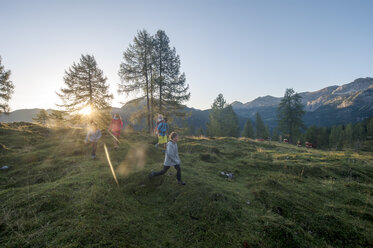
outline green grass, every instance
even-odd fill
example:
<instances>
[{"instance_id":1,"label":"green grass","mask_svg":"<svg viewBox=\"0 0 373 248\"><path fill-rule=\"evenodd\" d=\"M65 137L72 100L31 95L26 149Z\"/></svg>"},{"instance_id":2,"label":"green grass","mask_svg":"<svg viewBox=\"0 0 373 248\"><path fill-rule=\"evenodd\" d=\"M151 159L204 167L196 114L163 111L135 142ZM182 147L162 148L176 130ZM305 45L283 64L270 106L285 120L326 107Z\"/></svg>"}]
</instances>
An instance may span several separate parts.
<instances>
[{"instance_id":1,"label":"green grass","mask_svg":"<svg viewBox=\"0 0 373 248\"><path fill-rule=\"evenodd\" d=\"M10 170L0 170L0 247L373 247L373 153L333 152L307 149L279 143L257 142L249 139L180 137L179 150L182 163L182 178L188 185L180 187L175 179L176 171L172 168L163 176L150 180L146 177L151 170L161 170L164 157L162 152L154 148L155 138L136 132L126 133L121 139L120 149L113 151L113 139L106 133L100 141L97 160L90 160L90 149L82 143L86 133L80 129L49 129L26 123L0 124L0 166L9 165ZM111 159L118 177L119 187L114 182L102 147L105 142L109 148ZM221 171L235 173L232 180L220 176Z\"/></svg>"}]
</instances>

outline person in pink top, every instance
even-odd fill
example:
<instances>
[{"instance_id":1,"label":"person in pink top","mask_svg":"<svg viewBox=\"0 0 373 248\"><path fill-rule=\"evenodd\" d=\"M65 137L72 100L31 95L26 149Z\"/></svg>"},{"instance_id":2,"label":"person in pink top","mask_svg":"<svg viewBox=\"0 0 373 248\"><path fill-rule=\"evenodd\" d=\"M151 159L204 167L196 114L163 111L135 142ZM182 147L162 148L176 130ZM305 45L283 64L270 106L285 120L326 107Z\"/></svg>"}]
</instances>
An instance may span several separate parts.
<instances>
[{"instance_id":1,"label":"person in pink top","mask_svg":"<svg viewBox=\"0 0 373 248\"><path fill-rule=\"evenodd\" d=\"M119 114L117 113L116 113L111 121L110 128L111 133L117 138L114 141L114 147L116 150L119 146L119 142L118 142L120 135L121 129L123 129L123 123Z\"/></svg>"}]
</instances>

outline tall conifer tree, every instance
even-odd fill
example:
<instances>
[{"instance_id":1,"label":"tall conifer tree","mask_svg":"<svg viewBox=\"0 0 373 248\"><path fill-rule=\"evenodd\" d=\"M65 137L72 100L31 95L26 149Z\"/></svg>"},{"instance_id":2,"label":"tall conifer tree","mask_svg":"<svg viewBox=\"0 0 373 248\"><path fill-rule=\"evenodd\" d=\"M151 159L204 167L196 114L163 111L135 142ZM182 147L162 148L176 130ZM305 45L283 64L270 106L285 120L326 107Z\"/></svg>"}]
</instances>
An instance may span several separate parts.
<instances>
[{"instance_id":1,"label":"tall conifer tree","mask_svg":"<svg viewBox=\"0 0 373 248\"><path fill-rule=\"evenodd\" d=\"M263 121L259 113L257 111L256 116L256 138L264 139L268 137L269 135L269 134L268 130Z\"/></svg>"},{"instance_id":2,"label":"tall conifer tree","mask_svg":"<svg viewBox=\"0 0 373 248\"><path fill-rule=\"evenodd\" d=\"M151 118L150 99L152 92L154 89L151 84L152 75L153 67L153 40L149 33L145 30L143 30L138 32L136 37L134 39L133 44L130 44L128 49L123 53L124 61L120 65L119 75L122 81L118 86L119 86L118 92L128 94L134 92L143 92L143 96L146 100L146 113L148 133L151 129Z\"/></svg>"},{"instance_id":3,"label":"tall conifer tree","mask_svg":"<svg viewBox=\"0 0 373 248\"><path fill-rule=\"evenodd\" d=\"M337 150L342 150L344 141L344 132L342 124L337 126L333 126L331 129L331 131L329 137L329 144L332 149Z\"/></svg>"},{"instance_id":4,"label":"tall conifer tree","mask_svg":"<svg viewBox=\"0 0 373 248\"><path fill-rule=\"evenodd\" d=\"M344 138L344 140L346 145L351 147L353 142L354 135L353 130L354 132L353 124L349 123L345 128L344 135L345 133Z\"/></svg>"},{"instance_id":5,"label":"tall conifer tree","mask_svg":"<svg viewBox=\"0 0 373 248\"><path fill-rule=\"evenodd\" d=\"M170 47L169 43L170 41L164 30L158 30L154 36L153 63L155 72L154 77L158 90L158 109L161 114L177 114L181 108L181 103L182 103L190 99L189 85L186 84L186 79L185 74L180 72L180 57L176 53L176 49Z\"/></svg>"},{"instance_id":6,"label":"tall conifer tree","mask_svg":"<svg viewBox=\"0 0 373 248\"><path fill-rule=\"evenodd\" d=\"M11 98L12 93L13 95L14 89L14 85L10 79L11 71L9 70L5 70L4 66L2 64L2 60L0 56L0 113L5 112L9 112L10 108L8 104L8 102Z\"/></svg>"},{"instance_id":7,"label":"tall conifer tree","mask_svg":"<svg viewBox=\"0 0 373 248\"><path fill-rule=\"evenodd\" d=\"M207 134L211 136L223 136L223 132L221 124L222 122L222 111L226 106L226 101L223 96L222 94L219 94L212 104L209 116L209 120L207 124Z\"/></svg>"},{"instance_id":8,"label":"tall conifer tree","mask_svg":"<svg viewBox=\"0 0 373 248\"><path fill-rule=\"evenodd\" d=\"M239 127L237 117L233 110L232 105L227 105L225 100L222 94L219 94L217 98L214 100L207 125L207 131L208 135L215 136L229 136L238 137L239 133Z\"/></svg>"},{"instance_id":9,"label":"tall conifer tree","mask_svg":"<svg viewBox=\"0 0 373 248\"><path fill-rule=\"evenodd\" d=\"M243 129L242 135L243 137L254 138L254 131L252 122L248 119L245 124L244 128Z\"/></svg>"},{"instance_id":10,"label":"tall conifer tree","mask_svg":"<svg viewBox=\"0 0 373 248\"><path fill-rule=\"evenodd\" d=\"M79 63L74 63L65 73L64 79L65 87L61 89L61 92L57 94L61 99L63 103L56 105L65 109L66 112L71 113L76 113L85 108L90 107L92 111L91 117L101 120L110 112L110 106L113 95L108 93L109 85L106 83L107 79L104 75L102 70L98 68L95 58L91 55L82 55L80 59Z\"/></svg>"},{"instance_id":11,"label":"tall conifer tree","mask_svg":"<svg viewBox=\"0 0 373 248\"><path fill-rule=\"evenodd\" d=\"M295 93L293 89L286 89L284 97L282 98L278 108L278 118L279 128L284 135L289 137L289 142L293 143L295 141L292 139L300 133L300 128L305 128L302 118L305 112L301 103L301 96L297 93Z\"/></svg>"}]
</instances>

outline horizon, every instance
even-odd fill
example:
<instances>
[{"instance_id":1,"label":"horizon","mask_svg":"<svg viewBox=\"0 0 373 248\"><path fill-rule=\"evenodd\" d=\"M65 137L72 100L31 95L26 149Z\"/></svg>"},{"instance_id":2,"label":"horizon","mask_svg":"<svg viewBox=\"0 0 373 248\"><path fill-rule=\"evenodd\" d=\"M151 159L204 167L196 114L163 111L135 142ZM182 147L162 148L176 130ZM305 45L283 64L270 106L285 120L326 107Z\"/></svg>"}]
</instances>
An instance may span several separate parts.
<instances>
[{"instance_id":1,"label":"horizon","mask_svg":"<svg viewBox=\"0 0 373 248\"><path fill-rule=\"evenodd\" d=\"M243 103L241 104L246 104L251 102L259 98L268 97L268 96L277 98L281 98L284 96L278 96L266 95L262 95L264 96L259 96L249 101L242 102L237 100L231 101L233 102L228 102L228 104L232 104L236 102ZM318 91L323 89L326 88L334 86L342 86L353 82L357 79L366 78L373 78L371 77L359 77L350 82L340 85L332 85L326 86L317 90L313 91L309 91L297 92L298 93L305 93ZM59 108L45 108L31 107L33 108L29 108L11 109L11 111L9 113L19 110L28 110L37 109L52 110L56 110ZM194 109L203 111L211 109L211 107L205 109L197 108L190 106L187 105L189 104L182 104L185 106L189 108L193 108ZM129 100L121 106L111 106L111 108L121 108L131 101L132 100Z\"/></svg>"},{"instance_id":2,"label":"horizon","mask_svg":"<svg viewBox=\"0 0 373 248\"><path fill-rule=\"evenodd\" d=\"M53 2L40 0L3 2L0 12L0 21L7 24L4 28L5 35L0 41L0 54L3 66L12 72L10 80L15 84L15 92L9 102L11 111L34 108L59 109L55 104L60 102L56 94L63 85L64 71L69 69L74 62L78 62L81 54L90 54L95 57L99 68L103 71L114 97L113 107L120 107L126 102L138 96L117 95L116 89L120 80L118 75L119 65L123 60L122 55L135 36L137 31L144 29L153 34L160 29L164 30L170 39L170 45L175 48L181 59L181 71L186 73L187 82L190 86L191 99L183 104L191 108L204 110L209 109L214 99L221 92L229 103L236 101L246 103L262 96L282 97L286 88L292 88L297 92L313 92L329 86L347 84L358 78L372 77L373 35L370 31L373 19L370 13L373 8L373 3L366 1L317 1L309 2L285 1L268 1L264 3L260 1L206 1L202 2L194 1L183 2L163 1L156 3L149 1L134 2L108 1L104 2L96 1L75 1Z\"/></svg>"}]
</instances>

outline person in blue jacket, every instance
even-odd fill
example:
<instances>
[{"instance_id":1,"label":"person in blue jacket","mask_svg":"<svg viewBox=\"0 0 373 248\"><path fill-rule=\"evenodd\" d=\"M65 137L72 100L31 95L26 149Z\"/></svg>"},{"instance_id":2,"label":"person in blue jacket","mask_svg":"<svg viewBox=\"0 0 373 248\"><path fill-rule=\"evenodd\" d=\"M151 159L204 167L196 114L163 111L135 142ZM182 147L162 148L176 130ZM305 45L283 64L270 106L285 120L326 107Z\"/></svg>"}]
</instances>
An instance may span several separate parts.
<instances>
[{"instance_id":1,"label":"person in blue jacket","mask_svg":"<svg viewBox=\"0 0 373 248\"><path fill-rule=\"evenodd\" d=\"M158 132L158 144L155 146L158 147L158 145L162 145L163 143L164 149L165 150L166 150L167 142L167 136L169 131L169 127L167 121L169 120L166 118L164 118L163 121L160 122L157 128Z\"/></svg>"}]
</instances>

